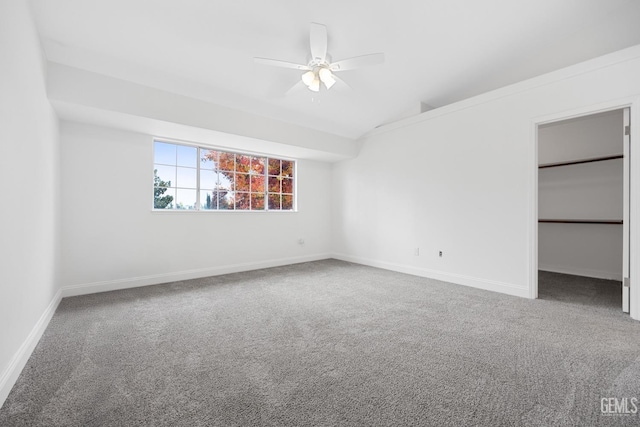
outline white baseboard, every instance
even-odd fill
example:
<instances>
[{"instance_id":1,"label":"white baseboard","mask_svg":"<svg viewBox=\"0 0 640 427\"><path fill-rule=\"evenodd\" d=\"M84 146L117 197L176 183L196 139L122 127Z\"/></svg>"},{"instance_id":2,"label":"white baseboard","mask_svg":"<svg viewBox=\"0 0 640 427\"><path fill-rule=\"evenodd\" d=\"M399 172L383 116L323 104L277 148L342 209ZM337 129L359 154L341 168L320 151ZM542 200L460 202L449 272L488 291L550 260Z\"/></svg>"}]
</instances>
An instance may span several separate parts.
<instances>
[{"instance_id":1,"label":"white baseboard","mask_svg":"<svg viewBox=\"0 0 640 427\"><path fill-rule=\"evenodd\" d=\"M0 376L0 406L1 408L14 385L32 353L47 327L62 298L61 293L59 289L52 300L38 320L27 337L13 357L5 370Z\"/></svg>"},{"instance_id":2,"label":"white baseboard","mask_svg":"<svg viewBox=\"0 0 640 427\"><path fill-rule=\"evenodd\" d=\"M457 274L392 263L381 261L367 259L339 253L334 253L333 258L341 260L408 274L435 279L452 283L506 294L525 298L529 298L529 289L525 286L518 286L513 284L495 281Z\"/></svg>"},{"instance_id":3,"label":"white baseboard","mask_svg":"<svg viewBox=\"0 0 640 427\"><path fill-rule=\"evenodd\" d=\"M62 291L62 296L66 297L90 294L131 288L199 278L254 270L281 266L326 259L331 258L331 254L317 254L313 255L269 260L249 263L242 263L217 267L188 270L183 271L136 277L89 283L83 284L63 286Z\"/></svg>"},{"instance_id":4,"label":"white baseboard","mask_svg":"<svg viewBox=\"0 0 640 427\"><path fill-rule=\"evenodd\" d=\"M588 277L611 280L622 281L622 273L615 273L604 271L581 268L561 266L539 263L538 268L540 270L558 273L568 274L572 275Z\"/></svg>"}]
</instances>

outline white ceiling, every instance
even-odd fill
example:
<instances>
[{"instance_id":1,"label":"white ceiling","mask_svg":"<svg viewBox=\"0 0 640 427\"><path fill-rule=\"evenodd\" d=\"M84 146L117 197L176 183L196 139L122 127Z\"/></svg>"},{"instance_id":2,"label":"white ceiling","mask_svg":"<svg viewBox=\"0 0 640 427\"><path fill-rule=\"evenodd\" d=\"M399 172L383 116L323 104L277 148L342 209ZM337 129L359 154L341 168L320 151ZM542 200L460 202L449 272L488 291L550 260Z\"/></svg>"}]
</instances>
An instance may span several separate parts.
<instances>
[{"instance_id":1,"label":"white ceiling","mask_svg":"<svg viewBox=\"0 0 640 427\"><path fill-rule=\"evenodd\" d=\"M365 0L316 1L288 0L30 0L48 60L54 61L213 102L214 103L355 139L380 124L400 116L421 102L437 107L640 43L640 0L396 0L392 2ZM385 52L386 64L339 73L352 89L340 86L316 95L301 86L285 95L286 90L299 81L301 72L255 64L251 58L257 56L306 63L309 53L308 42L309 22L324 23L329 31L329 52L334 60L371 53Z\"/></svg>"}]
</instances>

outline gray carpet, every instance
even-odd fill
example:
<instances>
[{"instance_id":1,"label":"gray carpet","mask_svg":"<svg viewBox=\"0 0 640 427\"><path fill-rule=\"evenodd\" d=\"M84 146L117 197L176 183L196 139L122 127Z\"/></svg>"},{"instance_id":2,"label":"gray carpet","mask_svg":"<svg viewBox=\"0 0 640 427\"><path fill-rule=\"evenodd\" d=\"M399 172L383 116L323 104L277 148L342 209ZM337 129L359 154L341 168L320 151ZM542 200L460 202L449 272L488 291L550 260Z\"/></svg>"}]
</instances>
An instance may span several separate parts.
<instances>
[{"instance_id":1,"label":"gray carpet","mask_svg":"<svg viewBox=\"0 0 640 427\"><path fill-rule=\"evenodd\" d=\"M558 301L572 304L581 305L584 309L593 310L609 310L615 312L621 311L622 293L622 286L620 281L608 280L542 271L539 271L539 298Z\"/></svg>"},{"instance_id":2,"label":"gray carpet","mask_svg":"<svg viewBox=\"0 0 640 427\"><path fill-rule=\"evenodd\" d=\"M640 324L614 309L556 299L541 290L542 300L528 300L333 260L64 299L0 412L0 426L368 426L387 425L444 426L639 425L640 415L601 416L600 397L640 397Z\"/></svg>"}]
</instances>

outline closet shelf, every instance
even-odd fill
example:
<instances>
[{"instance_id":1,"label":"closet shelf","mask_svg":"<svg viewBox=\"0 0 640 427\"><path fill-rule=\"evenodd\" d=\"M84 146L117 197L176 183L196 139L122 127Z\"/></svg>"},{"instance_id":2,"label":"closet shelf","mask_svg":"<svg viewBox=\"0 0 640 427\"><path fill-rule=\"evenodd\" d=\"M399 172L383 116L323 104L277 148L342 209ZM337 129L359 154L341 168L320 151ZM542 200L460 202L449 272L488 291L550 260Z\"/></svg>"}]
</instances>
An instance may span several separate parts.
<instances>
[{"instance_id":1,"label":"closet shelf","mask_svg":"<svg viewBox=\"0 0 640 427\"><path fill-rule=\"evenodd\" d=\"M603 161L616 159L620 159L624 157L622 154L614 155L597 157L585 159L569 161L539 165L539 169L571 165Z\"/></svg>"},{"instance_id":2,"label":"closet shelf","mask_svg":"<svg viewBox=\"0 0 640 427\"><path fill-rule=\"evenodd\" d=\"M578 224L623 224L623 220L604 220L582 219L539 219L538 222L541 223L557 223Z\"/></svg>"}]
</instances>

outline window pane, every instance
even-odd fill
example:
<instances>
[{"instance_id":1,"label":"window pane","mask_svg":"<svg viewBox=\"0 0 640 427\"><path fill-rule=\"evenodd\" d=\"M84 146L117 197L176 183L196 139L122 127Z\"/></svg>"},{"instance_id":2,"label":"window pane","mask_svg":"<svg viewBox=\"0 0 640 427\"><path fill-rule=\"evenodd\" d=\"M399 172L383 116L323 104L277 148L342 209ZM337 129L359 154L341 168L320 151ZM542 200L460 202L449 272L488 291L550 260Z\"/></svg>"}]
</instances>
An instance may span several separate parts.
<instances>
[{"instance_id":1,"label":"window pane","mask_svg":"<svg viewBox=\"0 0 640 427\"><path fill-rule=\"evenodd\" d=\"M210 170L200 169L200 188L203 189L211 190L216 188L216 185L218 176L217 172Z\"/></svg>"},{"instance_id":2,"label":"window pane","mask_svg":"<svg viewBox=\"0 0 640 427\"><path fill-rule=\"evenodd\" d=\"M282 210L292 210L293 208L293 196L291 195L283 195L282 198Z\"/></svg>"},{"instance_id":3,"label":"window pane","mask_svg":"<svg viewBox=\"0 0 640 427\"><path fill-rule=\"evenodd\" d=\"M293 162L291 161L287 161L283 160L282 163L282 175L285 176L289 177L293 177Z\"/></svg>"},{"instance_id":4,"label":"window pane","mask_svg":"<svg viewBox=\"0 0 640 427\"><path fill-rule=\"evenodd\" d=\"M248 192L250 188L249 179L249 174L236 173L235 178L235 190L240 191L246 191Z\"/></svg>"},{"instance_id":5,"label":"window pane","mask_svg":"<svg viewBox=\"0 0 640 427\"><path fill-rule=\"evenodd\" d=\"M269 159L269 163L268 172L269 175L279 175L280 173L280 160L276 159Z\"/></svg>"},{"instance_id":6,"label":"window pane","mask_svg":"<svg viewBox=\"0 0 640 427\"><path fill-rule=\"evenodd\" d=\"M269 194L268 199L268 206L270 210L280 210L280 195L278 194Z\"/></svg>"},{"instance_id":7,"label":"window pane","mask_svg":"<svg viewBox=\"0 0 640 427\"><path fill-rule=\"evenodd\" d=\"M252 210L264 210L265 205L264 204L264 194L260 193L252 193L251 196L251 206Z\"/></svg>"},{"instance_id":8,"label":"window pane","mask_svg":"<svg viewBox=\"0 0 640 427\"><path fill-rule=\"evenodd\" d=\"M235 209L238 210L249 210L250 208L250 194L248 193L242 193L238 192L236 193L235 202Z\"/></svg>"},{"instance_id":9,"label":"window pane","mask_svg":"<svg viewBox=\"0 0 640 427\"><path fill-rule=\"evenodd\" d=\"M234 173L232 172L225 172L221 171L218 175L218 179L216 182L216 188L218 189L227 190L231 190L232 188L232 184L234 177Z\"/></svg>"},{"instance_id":10,"label":"window pane","mask_svg":"<svg viewBox=\"0 0 640 427\"><path fill-rule=\"evenodd\" d=\"M196 190L186 189L177 189L176 192L176 204L175 202L176 209L182 209L191 210L195 209L196 201Z\"/></svg>"},{"instance_id":11,"label":"window pane","mask_svg":"<svg viewBox=\"0 0 640 427\"><path fill-rule=\"evenodd\" d=\"M177 146L174 144L170 144L159 142L154 142L154 163L164 164L171 165L176 165L176 150Z\"/></svg>"},{"instance_id":12,"label":"window pane","mask_svg":"<svg viewBox=\"0 0 640 427\"><path fill-rule=\"evenodd\" d=\"M248 173L250 170L250 161L251 157L246 155L244 155L236 154L236 171L239 172Z\"/></svg>"},{"instance_id":13,"label":"window pane","mask_svg":"<svg viewBox=\"0 0 640 427\"><path fill-rule=\"evenodd\" d=\"M200 191L200 208L203 210L213 210L217 209L216 191Z\"/></svg>"},{"instance_id":14,"label":"window pane","mask_svg":"<svg viewBox=\"0 0 640 427\"><path fill-rule=\"evenodd\" d=\"M235 169L235 154L233 153L223 152L219 152L219 166L220 170L229 171L234 171Z\"/></svg>"},{"instance_id":15,"label":"window pane","mask_svg":"<svg viewBox=\"0 0 640 427\"><path fill-rule=\"evenodd\" d=\"M189 188L196 188L197 173L197 169L178 167L177 172L176 187Z\"/></svg>"},{"instance_id":16,"label":"window pane","mask_svg":"<svg viewBox=\"0 0 640 427\"><path fill-rule=\"evenodd\" d=\"M251 173L253 174L264 175L265 163L266 158L258 157L251 157Z\"/></svg>"},{"instance_id":17,"label":"window pane","mask_svg":"<svg viewBox=\"0 0 640 427\"><path fill-rule=\"evenodd\" d=\"M264 185L265 179L263 175L252 175L251 178L251 192L257 192L264 193Z\"/></svg>"},{"instance_id":18,"label":"window pane","mask_svg":"<svg viewBox=\"0 0 640 427\"><path fill-rule=\"evenodd\" d=\"M213 150L201 149L200 152L200 163L201 169L213 170L217 168L218 156L218 152Z\"/></svg>"},{"instance_id":19,"label":"window pane","mask_svg":"<svg viewBox=\"0 0 640 427\"><path fill-rule=\"evenodd\" d=\"M268 186L269 192L274 193L280 193L280 181L279 177L269 177Z\"/></svg>"},{"instance_id":20,"label":"window pane","mask_svg":"<svg viewBox=\"0 0 640 427\"><path fill-rule=\"evenodd\" d=\"M195 147L184 146L178 145L177 148L177 166L193 167L193 168L197 167L197 148Z\"/></svg>"},{"instance_id":21,"label":"window pane","mask_svg":"<svg viewBox=\"0 0 640 427\"><path fill-rule=\"evenodd\" d=\"M235 201L234 192L229 192L223 191L218 193L219 195L218 201L219 205L218 205L220 210L233 210L234 208Z\"/></svg>"},{"instance_id":22,"label":"window pane","mask_svg":"<svg viewBox=\"0 0 640 427\"><path fill-rule=\"evenodd\" d=\"M176 168L172 166L154 165L154 185L161 186L175 186Z\"/></svg>"},{"instance_id":23,"label":"window pane","mask_svg":"<svg viewBox=\"0 0 640 427\"><path fill-rule=\"evenodd\" d=\"M283 178L281 182L282 182L282 193L293 193L293 180L289 178Z\"/></svg>"},{"instance_id":24,"label":"window pane","mask_svg":"<svg viewBox=\"0 0 640 427\"><path fill-rule=\"evenodd\" d=\"M154 187L154 209L174 209L175 192L175 188Z\"/></svg>"}]
</instances>

